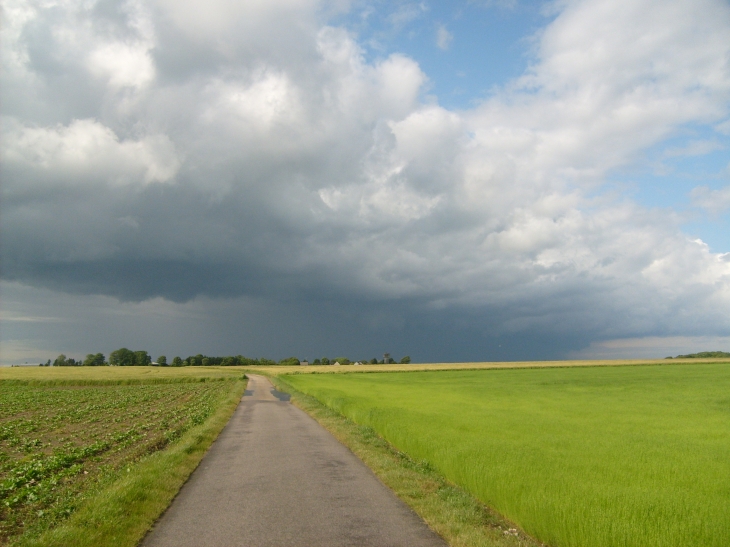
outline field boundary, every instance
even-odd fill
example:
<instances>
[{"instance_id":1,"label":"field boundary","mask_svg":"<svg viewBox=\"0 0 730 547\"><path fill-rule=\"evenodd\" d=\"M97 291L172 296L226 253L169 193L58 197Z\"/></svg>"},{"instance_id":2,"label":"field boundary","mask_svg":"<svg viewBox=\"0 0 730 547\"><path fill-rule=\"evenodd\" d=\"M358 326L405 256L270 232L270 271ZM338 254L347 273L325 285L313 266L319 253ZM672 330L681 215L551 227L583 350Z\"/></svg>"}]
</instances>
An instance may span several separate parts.
<instances>
[{"instance_id":1,"label":"field boundary","mask_svg":"<svg viewBox=\"0 0 730 547\"><path fill-rule=\"evenodd\" d=\"M284 375L311 374L371 374L414 372L440 372L480 370L488 371L503 370L573 369L578 368L605 368L679 365L730 364L730 360L726 358L715 358L711 359L686 359L631 361L560 361L524 362L466 363L439 363L399 365L362 365L356 368L350 365L337 367L327 366L289 367L285 370L278 371L273 367L268 367L267 372L275 376Z\"/></svg>"},{"instance_id":2,"label":"field boundary","mask_svg":"<svg viewBox=\"0 0 730 547\"><path fill-rule=\"evenodd\" d=\"M41 367L34 366L16 367L0 366L0 385L6 382L20 382L25 384L54 382L58 385L138 385L152 383L210 381L220 378L239 378L247 372L269 376L292 374L335 374L442 371L530 369L557 368L610 367L729 363L729 358L698 358L678 359L667 359L577 360L549 361L524 361L396 364L378 365L366 364L359 366L349 365L337 366L327 365L291 366L287 365L265 366L248 366L132 367Z\"/></svg>"},{"instance_id":3,"label":"field boundary","mask_svg":"<svg viewBox=\"0 0 730 547\"><path fill-rule=\"evenodd\" d=\"M133 465L133 471L90 495L73 515L66 522L38 536L32 537L18 537L9 544L14 547L95 547L101 545L113 545L117 547L136 547L170 504L229 420L239 403L247 384L242 378L228 378L233 385L225 398L211 416L202 424L191 428L177 441L167 449L150 455ZM168 383L164 382L139 382L144 383ZM203 381L195 377L194 382ZM109 385L105 384L84 384L89 385Z\"/></svg>"},{"instance_id":4,"label":"field boundary","mask_svg":"<svg viewBox=\"0 0 730 547\"><path fill-rule=\"evenodd\" d=\"M408 505L436 532L452 547L546 547L520 530L513 524L461 488L451 483L431 468L427 462L417 462L388 443L371 428L359 425L314 398L299 391L288 383L285 375L272 375L271 379L277 389L290 394L292 403L306 412L365 463L386 486Z\"/></svg>"}]
</instances>

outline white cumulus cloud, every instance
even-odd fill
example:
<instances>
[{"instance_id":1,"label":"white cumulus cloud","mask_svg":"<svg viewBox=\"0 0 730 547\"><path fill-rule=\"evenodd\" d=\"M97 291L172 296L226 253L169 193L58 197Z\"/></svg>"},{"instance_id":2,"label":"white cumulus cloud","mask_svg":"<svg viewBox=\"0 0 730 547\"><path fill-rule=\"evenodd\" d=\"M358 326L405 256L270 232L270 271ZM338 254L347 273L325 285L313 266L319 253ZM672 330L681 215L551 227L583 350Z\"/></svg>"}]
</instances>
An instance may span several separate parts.
<instances>
[{"instance_id":1,"label":"white cumulus cloud","mask_svg":"<svg viewBox=\"0 0 730 547\"><path fill-rule=\"evenodd\" d=\"M10 169L26 170L45 179L73 184L85 182L103 185L133 184L171 181L180 167L180 159L173 144L166 135L148 135L138 140L126 139L121 141L111 129L94 120L75 120L66 126L44 127L24 127L15 120L7 119L4 124L3 155L6 167Z\"/></svg>"}]
</instances>

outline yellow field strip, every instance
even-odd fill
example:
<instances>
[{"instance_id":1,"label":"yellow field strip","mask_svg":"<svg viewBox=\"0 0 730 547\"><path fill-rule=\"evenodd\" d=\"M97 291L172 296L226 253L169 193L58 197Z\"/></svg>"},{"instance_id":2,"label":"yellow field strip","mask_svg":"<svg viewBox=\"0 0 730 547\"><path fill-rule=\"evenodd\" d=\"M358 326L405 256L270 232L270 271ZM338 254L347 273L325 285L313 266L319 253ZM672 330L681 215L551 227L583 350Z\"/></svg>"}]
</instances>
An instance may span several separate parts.
<instances>
[{"instance_id":1,"label":"yellow field strip","mask_svg":"<svg viewBox=\"0 0 730 547\"><path fill-rule=\"evenodd\" d=\"M24 366L22 367L0 367L0 380L36 380L93 381L97 380L102 381L148 380L152 381L185 378L207 378L240 377L242 373L242 367L159 367L155 366L139 367L113 367L109 366L97 367L50 367Z\"/></svg>"},{"instance_id":2,"label":"yellow field strip","mask_svg":"<svg viewBox=\"0 0 730 547\"><path fill-rule=\"evenodd\" d=\"M619 360L576 360L552 361L492 362L442 363L414 364L323 366L222 367L96 367L0 367L0 380L158 380L180 378L210 378L235 377L247 371L273 375L297 373L330 373L420 371L486 369L541 368L552 367L577 367L686 364L715 363L730 362L729 358L707 358L703 359L641 359Z\"/></svg>"},{"instance_id":3,"label":"yellow field strip","mask_svg":"<svg viewBox=\"0 0 730 547\"><path fill-rule=\"evenodd\" d=\"M406 364L345 366L324 366L258 367L262 370L276 374L289 374L293 372L306 373L321 373L332 372L336 373L349 372L383 372L453 370L488 369L542 368L555 367L627 366L638 365L657 365L713 363L730 362L729 358L713 358L711 359L654 359L606 360L535 361L513 362L477 362L455 363Z\"/></svg>"}]
</instances>

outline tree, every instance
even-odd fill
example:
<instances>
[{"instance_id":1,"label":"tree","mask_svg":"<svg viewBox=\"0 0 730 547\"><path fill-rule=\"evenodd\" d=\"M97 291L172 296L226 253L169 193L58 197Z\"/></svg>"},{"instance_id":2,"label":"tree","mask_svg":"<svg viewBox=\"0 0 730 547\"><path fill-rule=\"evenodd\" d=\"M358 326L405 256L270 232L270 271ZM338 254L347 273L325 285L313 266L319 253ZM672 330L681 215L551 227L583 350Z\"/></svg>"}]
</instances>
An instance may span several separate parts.
<instances>
[{"instance_id":1,"label":"tree","mask_svg":"<svg viewBox=\"0 0 730 547\"><path fill-rule=\"evenodd\" d=\"M149 366L151 363L151 358L145 350L139 350L134 352L135 359L133 363L137 366Z\"/></svg>"},{"instance_id":2,"label":"tree","mask_svg":"<svg viewBox=\"0 0 730 547\"><path fill-rule=\"evenodd\" d=\"M83 363L83 366L105 366L105 356L101 353L96 354L87 354L86 358Z\"/></svg>"},{"instance_id":3,"label":"tree","mask_svg":"<svg viewBox=\"0 0 730 547\"><path fill-rule=\"evenodd\" d=\"M62 354L55 359L53 366L80 366L82 363L72 358L68 358Z\"/></svg>"},{"instance_id":4,"label":"tree","mask_svg":"<svg viewBox=\"0 0 730 547\"><path fill-rule=\"evenodd\" d=\"M410 356L404 356L400 361L401 364L409 364L411 363L411 359Z\"/></svg>"},{"instance_id":5,"label":"tree","mask_svg":"<svg viewBox=\"0 0 730 547\"><path fill-rule=\"evenodd\" d=\"M204 357L202 354L198 354L194 356L190 356L188 359L190 367L191 366L202 366L202 361Z\"/></svg>"},{"instance_id":6,"label":"tree","mask_svg":"<svg viewBox=\"0 0 730 547\"><path fill-rule=\"evenodd\" d=\"M370 364L378 364L378 360L375 358L374 358L370 360Z\"/></svg>"},{"instance_id":7,"label":"tree","mask_svg":"<svg viewBox=\"0 0 730 547\"><path fill-rule=\"evenodd\" d=\"M299 359L295 357L292 357L281 360L278 365L293 366L298 366L300 363Z\"/></svg>"},{"instance_id":8,"label":"tree","mask_svg":"<svg viewBox=\"0 0 730 547\"><path fill-rule=\"evenodd\" d=\"M70 357L66 357L63 353L57 357L55 361L53 361L53 367L76 367L81 365L81 361L77 361Z\"/></svg>"},{"instance_id":9,"label":"tree","mask_svg":"<svg viewBox=\"0 0 730 547\"><path fill-rule=\"evenodd\" d=\"M202 360L202 366L210 366L210 360L208 357L204 357Z\"/></svg>"},{"instance_id":10,"label":"tree","mask_svg":"<svg viewBox=\"0 0 730 547\"><path fill-rule=\"evenodd\" d=\"M321 364L324 365L328 365L330 364L330 360L326 357L323 357L321 360Z\"/></svg>"},{"instance_id":11,"label":"tree","mask_svg":"<svg viewBox=\"0 0 730 547\"><path fill-rule=\"evenodd\" d=\"M162 355L157 358L157 364L160 366L167 366L167 361L166 356Z\"/></svg>"},{"instance_id":12,"label":"tree","mask_svg":"<svg viewBox=\"0 0 730 547\"><path fill-rule=\"evenodd\" d=\"M136 356L134 352L126 348L121 348L112 352L109 357L109 364L112 366L134 366L136 363Z\"/></svg>"},{"instance_id":13,"label":"tree","mask_svg":"<svg viewBox=\"0 0 730 547\"><path fill-rule=\"evenodd\" d=\"M183 366L183 362L181 358L178 356L177 356L173 358L172 362L172 366L175 367L179 367Z\"/></svg>"},{"instance_id":14,"label":"tree","mask_svg":"<svg viewBox=\"0 0 730 547\"><path fill-rule=\"evenodd\" d=\"M342 365L349 365L351 362L348 358L344 357L338 357L334 360Z\"/></svg>"}]
</instances>

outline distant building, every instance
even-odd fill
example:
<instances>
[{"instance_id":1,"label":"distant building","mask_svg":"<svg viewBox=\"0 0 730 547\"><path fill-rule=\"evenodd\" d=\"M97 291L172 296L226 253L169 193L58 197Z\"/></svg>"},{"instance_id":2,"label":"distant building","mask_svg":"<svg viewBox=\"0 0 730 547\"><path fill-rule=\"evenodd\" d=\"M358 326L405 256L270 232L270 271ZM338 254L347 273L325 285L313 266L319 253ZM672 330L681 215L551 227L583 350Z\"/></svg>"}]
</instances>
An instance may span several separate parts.
<instances>
[{"instance_id":1,"label":"distant building","mask_svg":"<svg viewBox=\"0 0 730 547\"><path fill-rule=\"evenodd\" d=\"M309 362L305 360L299 362L300 366L308 366L309 364Z\"/></svg>"},{"instance_id":2,"label":"distant building","mask_svg":"<svg viewBox=\"0 0 730 547\"><path fill-rule=\"evenodd\" d=\"M363 365L362 364L362 363L358 361L359 362L355 362L354 365L357 366Z\"/></svg>"},{"instance_id":3,"label":"distant building","mask_svg":"<svg viewBox=\"0 0 730 547\"><path fill-rule=\"evenodd\" d=\"M334 361L336 362L332 363L333 366L341 366L341 365L338 361Z\"/></svg>"},{"instance_id":4,"label":"distant building","mask_svg":"<svg viewBox=\"0 0 730 547\"><path fill-rule=\"evenodd\" d=\"M386 364L388 364L392 362L391 358L389 353L384 353L383 363Z\"/></svg>"}]
</instances>

